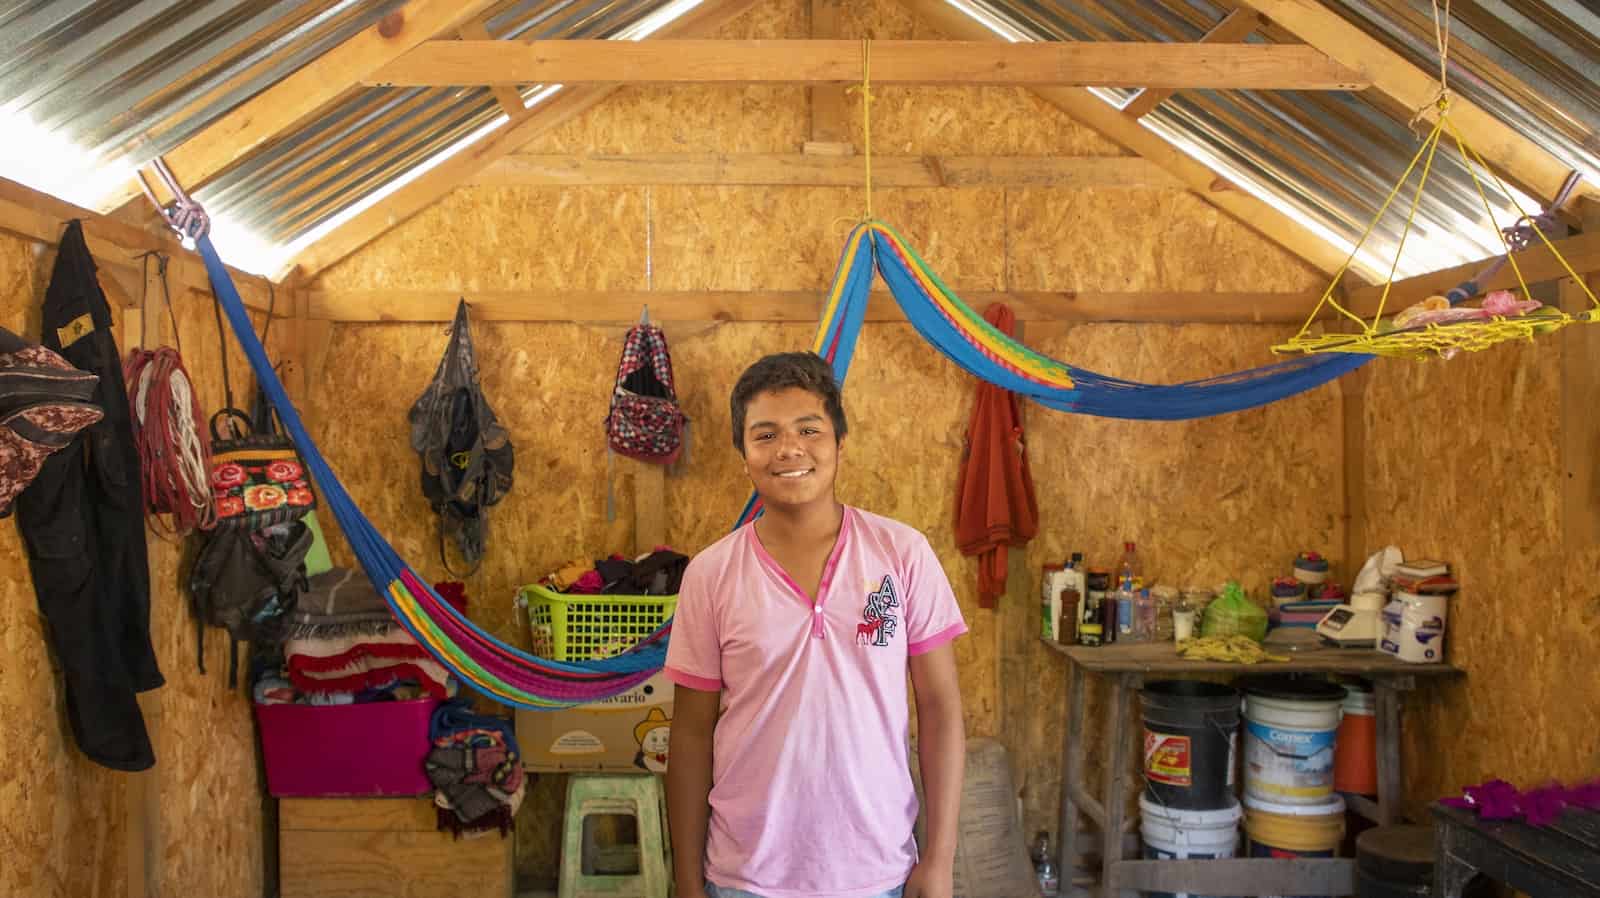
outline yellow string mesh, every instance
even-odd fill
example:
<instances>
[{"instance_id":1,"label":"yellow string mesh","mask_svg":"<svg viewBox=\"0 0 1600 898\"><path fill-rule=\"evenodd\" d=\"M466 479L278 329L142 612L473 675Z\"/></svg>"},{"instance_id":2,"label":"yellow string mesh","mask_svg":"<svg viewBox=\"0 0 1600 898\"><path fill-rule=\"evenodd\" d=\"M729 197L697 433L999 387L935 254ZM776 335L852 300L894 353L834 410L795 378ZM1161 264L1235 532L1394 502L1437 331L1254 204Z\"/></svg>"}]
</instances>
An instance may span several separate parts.
<instances>
[{"instance_id":1,"label":"yellow string mesh","mask_svg":"<svg viewBox=\"0 0 1600 898\"><path fill-rule=\"evenodd\" d=\"M1347 352L1416 359L1451 356L1461 351L1477 352L1510 340L1529 340L1575 323L1594 323L1600 319L1600 300L1520 205L1513 194L1460 135L1449 119L1449 97L1441 94L1435 125L1322 295L1321 299L1293 338L1271 348L1276 353L1306 353ZM1448 133L1471 177L1490 221L1495 218L1478 171L1486 171L1502 194L1516 207L1522 221L1533 223L1533 231L1589 299L1592 308L1575 316L1546 305L1524 315L1482 318L1395 328L1393 317L1384 317L1396 268L1410 232L1442 138ZM1367 321L1338 303L1335 292L1359 251L1419 165L1423 166L1398 245L1373 317ZM1328 308L1356 325L1356 332L1315 334L1310 331ZM1530 298L1527 283L1503 233L1498 232L1522 299Z\"/></svg>"}]
</instances>

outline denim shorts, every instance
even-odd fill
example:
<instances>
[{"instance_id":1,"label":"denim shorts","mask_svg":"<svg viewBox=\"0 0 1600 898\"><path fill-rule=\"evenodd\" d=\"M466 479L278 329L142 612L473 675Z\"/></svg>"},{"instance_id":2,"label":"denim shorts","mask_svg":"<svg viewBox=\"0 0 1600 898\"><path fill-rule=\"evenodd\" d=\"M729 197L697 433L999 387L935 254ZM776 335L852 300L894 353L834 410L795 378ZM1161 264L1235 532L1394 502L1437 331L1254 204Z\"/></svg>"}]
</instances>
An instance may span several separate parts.
<instances>
[{"instance_id":1,"label":"denim shorts","mask_svg":"<svg viewBox=\"0 0 1600 898\"><path fill-rule=\"evenodd\" d=\"M763 898L755 893L737 889L720 887L708 881L706 885L707 898ZM905 886L898 886L875 897L877 898L902 898Z\"/></svg>"}]
</instances>

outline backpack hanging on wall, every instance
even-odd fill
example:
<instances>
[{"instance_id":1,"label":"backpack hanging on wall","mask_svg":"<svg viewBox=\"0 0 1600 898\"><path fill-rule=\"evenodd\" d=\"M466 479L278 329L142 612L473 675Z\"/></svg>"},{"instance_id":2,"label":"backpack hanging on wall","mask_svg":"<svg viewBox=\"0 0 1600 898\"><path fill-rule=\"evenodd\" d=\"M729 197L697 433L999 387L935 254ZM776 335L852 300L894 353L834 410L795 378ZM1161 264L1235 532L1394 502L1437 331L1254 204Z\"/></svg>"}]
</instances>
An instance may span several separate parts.
<instances>
[{"instance_id":1,"label":"backpack hanging on wall","mask_svg":"<svg viewBox=\"0 0 1600 898\"><path fill-rule=\"evenodd\" d=\"M608 445L613 452L643 461L666 465L675 463L686 444L688 420L678 405L670 356L663 331L645 319L627 331L611 399L610 409L605 421Z\"/></svg>"},{"instance_id":2,"label":"backpack hanging on wall","mask_svg":"<svg viewBox=\"0 0 1600 898\"><path fill-rule=\"evenodd\" d=\"M672 365L664 333L648 321L647 310L639 323L627 331L612 393L609 412L605 419L608 450L607 520L615 519L615 503L611 482L614 478L612 452L642 461L669 466L675 463L688 445L688 419L678 404Z\"/></svg>"},{"instance_id":3,"label":"backpack hanging on wall","mask_svg":"<svg viewBox=\"0 0 1600 898\"><path fill-rule=\"evenodd\" d=\"M499 423L481 389L470 331L467 303L459 302L449 342L433 380L410 410L411 444L421 461L421 484L425 495L440 518L440 556L446 570L458 577L474 572L486 548L488 508L503 499L513 484L514 450L507 432ZM453 538L463 558L472 566L466 572L454 572L445 553L447 538Z\"/></svg>"}]
</instances>

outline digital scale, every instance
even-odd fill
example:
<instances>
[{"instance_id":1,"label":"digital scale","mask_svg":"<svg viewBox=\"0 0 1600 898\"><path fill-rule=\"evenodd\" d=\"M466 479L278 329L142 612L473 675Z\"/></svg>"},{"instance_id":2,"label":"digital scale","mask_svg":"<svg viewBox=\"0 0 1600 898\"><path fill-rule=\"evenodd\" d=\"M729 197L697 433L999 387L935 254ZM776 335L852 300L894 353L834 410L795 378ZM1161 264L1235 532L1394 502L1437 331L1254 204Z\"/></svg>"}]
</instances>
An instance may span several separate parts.
<instances>
[{"instance_id":1,"label":"digital scale","mask_svg":"<svg viewBox=\"0 0 1600 898\"><path fill-rule=\"evenodd\" d=\"M1316 631L1324 640L1339 647L1352 648L1374 648L1382 631L1381 612L1387 600L1382 593L1366 592L1353 595L1348 603L1338 605L1317 624Z\"/></svg>"}]
</instances>

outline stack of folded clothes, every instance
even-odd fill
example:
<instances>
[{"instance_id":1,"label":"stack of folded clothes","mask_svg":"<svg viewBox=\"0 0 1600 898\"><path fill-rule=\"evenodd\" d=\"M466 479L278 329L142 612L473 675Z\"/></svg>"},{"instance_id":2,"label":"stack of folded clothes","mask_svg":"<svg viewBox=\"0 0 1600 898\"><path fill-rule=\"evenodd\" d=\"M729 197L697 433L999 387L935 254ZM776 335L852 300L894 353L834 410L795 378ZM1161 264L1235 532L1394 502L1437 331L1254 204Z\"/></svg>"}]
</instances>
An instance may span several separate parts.
<instances>
[{"instance_id":1,"label":"stack of folded clothes","mask_svg":"<svg viewBox=\"0 0 1600 898\"><path fill-rule=\"evenodd\" d=\"M422 697L447 698L456 692L453 678L394 618L388 606L365 575L353 569L335 568L311 578L309 591L302 595L288 622L288 635L283 647L283 676L266 676L256 683L256 701L264 703L291 701L313 704L338 704ZM459 584L437 584L440 594L464 612L464 594Z\"/></svg>"},{"instance_id":2,"label":"stack of folded clothes","mask_svg":"<svg viewBox=\"0 0 1600 898\"><path fill-rule=\"evenodd\" d=\"M541 585L557 592L573 594L606 594L666 596L676 595L689 558L666 547L659 547L654 551L631 561L619 555L596 561L580 558L569 562L540 580Z\"/></svg>"},{"instance_id":3,"label":"stack of folded clothes","mask_svg":"<svg viewBox=\"0 0 1600 898\"><path fill-rule=\"evenodd\" d=\"M503 718L472 713L466 700L458 698L438 706L431 719L430 736L433 746L425 762L426 775L434 786L438 829L452 831L459 839L498 831L503 837L510 832L515 814L524 797L526 781L512 724Z\"/></svg>"}]
</instances>

